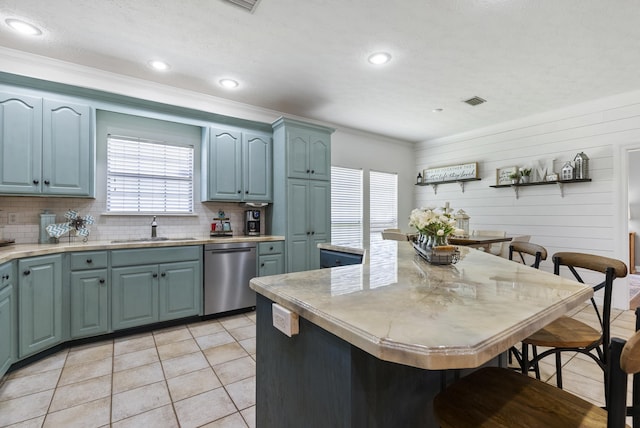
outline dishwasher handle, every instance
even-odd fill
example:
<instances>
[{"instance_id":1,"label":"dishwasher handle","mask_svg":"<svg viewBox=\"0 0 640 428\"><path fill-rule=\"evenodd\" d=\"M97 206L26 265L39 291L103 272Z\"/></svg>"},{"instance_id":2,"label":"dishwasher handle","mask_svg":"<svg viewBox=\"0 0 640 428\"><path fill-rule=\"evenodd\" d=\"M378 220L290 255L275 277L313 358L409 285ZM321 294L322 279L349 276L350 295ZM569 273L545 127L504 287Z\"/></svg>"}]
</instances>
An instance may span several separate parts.
<instances>
[{"instance_id":1,"label":"dishwasher handle","mask_svg":"<svg viewBox=\"0 0 640 428\"><path fill-rule=\"evenodd\" d=\"M218 249L211 249L205 250L213 254L237 253L244 252L249 252L256 247L247 247L245 248L238 248Z\"/></svg>"}]
</instances>

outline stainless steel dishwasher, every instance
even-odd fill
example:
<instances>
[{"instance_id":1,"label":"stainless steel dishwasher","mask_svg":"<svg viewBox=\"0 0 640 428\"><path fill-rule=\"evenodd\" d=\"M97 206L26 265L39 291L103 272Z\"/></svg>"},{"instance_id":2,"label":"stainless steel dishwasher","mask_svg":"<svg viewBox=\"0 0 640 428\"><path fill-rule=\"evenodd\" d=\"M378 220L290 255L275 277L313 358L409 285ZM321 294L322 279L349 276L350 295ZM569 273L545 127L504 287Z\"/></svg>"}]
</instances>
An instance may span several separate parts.
<instances>
[{"instance_id":1,"label":"stainless steel dishwasher","mask_svg":"<svg viewBox=\"0 0 640 428\"><path fill-rule=\"evenodd\" d=\"M249 288L249 280L256 276L256 242L245 242L243 243L225 243L204 245L204 315L214 314L256 306L255 292Z\"/></svg>"}]
</instances>

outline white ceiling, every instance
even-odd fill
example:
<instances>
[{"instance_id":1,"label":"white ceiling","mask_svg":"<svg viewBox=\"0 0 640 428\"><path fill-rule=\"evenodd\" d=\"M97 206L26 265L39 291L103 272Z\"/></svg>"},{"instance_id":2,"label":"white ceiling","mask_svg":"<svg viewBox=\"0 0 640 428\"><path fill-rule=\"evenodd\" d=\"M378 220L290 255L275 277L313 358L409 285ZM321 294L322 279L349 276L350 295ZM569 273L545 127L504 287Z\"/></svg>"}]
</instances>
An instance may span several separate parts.
<instances>
[{"instance_id":1,"label":"white ceiling","mask_svg":"<svg viewBox=\"0 0 640 428\"><path fill-rule=\"evenodd\" d=\"M409 141L423 141L607 96L640 89L640 0L341 0L261 0L253 13L221 0L54 0L0 0L0 46L170 85L328 123L354 128ZM43 36L27 38L11 31L4 22L6 18L20 18L42 27ZM388 51L393 57L391 64L374 67L365 61L373 51ZM171 71L158 74L145 65L150 59L163 59L172 65ZM241 87L232 91L219 88L217 81L225 76L239 80ZM489 102L473 108L462 101L476 95ZM435 108L445 109L440 113L431 112Z\"/></svg>"}]
</instances>

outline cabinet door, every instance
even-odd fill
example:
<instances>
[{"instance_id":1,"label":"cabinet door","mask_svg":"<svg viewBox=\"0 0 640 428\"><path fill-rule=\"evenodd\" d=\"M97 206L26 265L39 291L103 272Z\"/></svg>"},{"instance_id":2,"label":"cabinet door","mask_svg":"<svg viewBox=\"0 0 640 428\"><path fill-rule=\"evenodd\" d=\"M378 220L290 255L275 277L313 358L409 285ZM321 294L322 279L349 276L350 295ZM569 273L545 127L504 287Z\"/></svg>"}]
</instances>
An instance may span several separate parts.
<instances>
[{"instance_id":1,"label":"cabinet door","mask_svg":"<svg viewBox=\"0 0 640 428\"><path fill-rule=\"evenodd\" d=\"M330 180L330 168L331 164L330 143L330 136L326 134L313 132L310 136L309 162L310 166L310 178L316 180Z\"/></svg>"},{"instance_id":2,"label":"cabinet door","mask_svg":"<svg viewBox=\"0 0 640 428\"><path fill-rule=\"evenodd\" d=\"M208 200L215 200L242 201L242 142L240 133L211 128L208 155Z\"/></svg>"},{"instance_id":3,"label":"cabinet door","mask_svg":"<svg viewBox=\"0 0 640 428\"><path fill-rule=\"evenodd\" d=\"M271 137L267 135L244 133L243 161L243 171L244 201L272 202L272 144Z\"/></svg>"},{"instance_id":4,"label":"cabinet door","mask_svg":"<svg viewBox=\"0 0 640 428\"><path fill-rule=\"evenodd\" d=\"M76 338L86 336L91 336L101 334L108 332L108 294L107 269L91 270L71 273L71 302L70 306L71 314L71 337Z\"/></svg>"},{"instance_id":5,"label":"cabinet door","mask_svg":"<svg viewBox=\"0 0 640 428\"><path fill-rule=\"evenodd\" d=\"M276 254L272 255L258 256L258 276L264 276L275 275L284 273L284 258L282 254Z\"/></svg>"},{"instance_id":6,"label":"cabinet door","mask_svg":"<svg viewBox=\"0 0 640 428\"><path fill-rule=\"evenodd\" d=\"M42 176L42 193L60 195L91 196L93 192L93 146L91 136L91 110L90 106L55 101L45 99L43 105L43 127L42 150L43 155Z\"/></svg>"},{"instance_id":7,"label":"cabinet door","mask_svg":"<svg viewBox=\"0 0 640 428\"><path fill-rule=\"evenodd\" d=\"M287 216L288 220L287 225L287 272L295 272L308 270L308 245L310 241L311 232L308 219L309 217L308 209L309 205L309 180L288 180L287 187Z\"/></svg>"},{"instance_id":8,"label":"cabinet door","mask_svg":"<svg viewBox=\"0 0 640 428\"><path fill-rule=\"evenodd\" d=\"M202 290L201 273L201 267L199 261L182 262L162 264L159 267L160 280L159 281L159 298L160 308L159 317L160 321L181 318L200 314L202 311L202 300L201 296Z\"/></svg>"},{"instance_id":9,"label":"cabinet door","mask_svg":"<svg viewBox=\"0 0 640 428\"><path fill-rule=\"evenodd\" d=\"M287 176L290 178L308 178L310 173L309 156L309 138L308 131L302 131L294 128L287 131L287 143L286 147L287 167Z\"/></svg>"},{"instance_id":10,"label":"cabinet door","mask_svg":"<svg viewBox=\"0 0 640 428\"><path fill-rule=\"evenodd\" d=\"M111 276L112 296L112 329L117 330L152 323L158 321L158 265L143 265L132 267L113 268Z\"/></svg>"},{"instance_id":11,"label":"cabinet door","mask_svg":"<svg viewBox=\"0 0 640 428\"><path fill-rule=\"evenodd\" d=\"M33 97L17 96L6 93L0 93L0 193L12 193L27 194L40 192L42 148L42 99Z\"/></svg>"},{"instance_id":12,"label":"cabinet door","mask_svg":"<svg viewBox=\"0 0 640 428\"><path fill-rule=\"evenodd\" d=\"M330 242L330 182L311 180L309 183L309 219L311 234L311 240L309 248L309 265L308 269L316 269L320 268L320 253L317 244L321 243Z\"/></svg>"},{"instance_id":13,"label":"cabinet door","mask_svg":"<svg viewBox=\"0 0 640 428\"><path fill-rule=\"evenodd\" d=\"M4 375L13 362L15 357L16 337L16 333L18 329L15 320L15 303L12 283L0 291L0 332L3 332L0 335L0 378Z\"/></svg>"},{"instance_id":14,"label":"cabinet door","mask_svg":"<svg viewBox=\"0 0 640 428\"><path fill-rule=\"evenodd\" d=\"M62 268L61 255L55 255L23 259L19 261L19 345L19 354L20 358L53 346L60 342L62 337Z\"/></svg>"}]
</instances>

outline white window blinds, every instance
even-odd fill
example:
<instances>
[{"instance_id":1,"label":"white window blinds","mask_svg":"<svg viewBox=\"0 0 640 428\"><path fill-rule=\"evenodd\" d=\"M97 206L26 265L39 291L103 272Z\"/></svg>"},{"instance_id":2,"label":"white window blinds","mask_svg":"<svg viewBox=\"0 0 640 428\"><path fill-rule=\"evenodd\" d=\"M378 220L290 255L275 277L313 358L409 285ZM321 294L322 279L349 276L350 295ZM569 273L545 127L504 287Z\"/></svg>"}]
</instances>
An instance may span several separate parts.
<instances>
[{"instance_id":1,"label":"white window blinds","mask_svg":"<svg viewBox=\"0 0 640 428\"><path fill-rule=\"evenodd\" d=\"M363 239L363 227L362 223L363 213L362 197L363 191L363 170L331 166L331 230L332 244L337 245L342 245L361 246Z\"/></svg>"},{"instance_id":2,"label":"white window blinds","mask_svg":"<svg viewBox=\"0 0 640 428\"><path fill-rule=\"evenodd\" d=\"M389 228L398 228L397 177L397 173L390 173L371 171L370 174L370 233L372 242L381 240L381 230Z\"/></svg>"},{"instance_id":3,"label":"white window blinds","mask_svg":"<svg viewBox=\"0 0 640 428\"><path fill-rule=\"evenodd\" d=\"M194 150L192 146L183 146L134 138L109 135L107 139L107 212L140 213L193 213L193 164Z\"/></svg>"}]
</instances>

